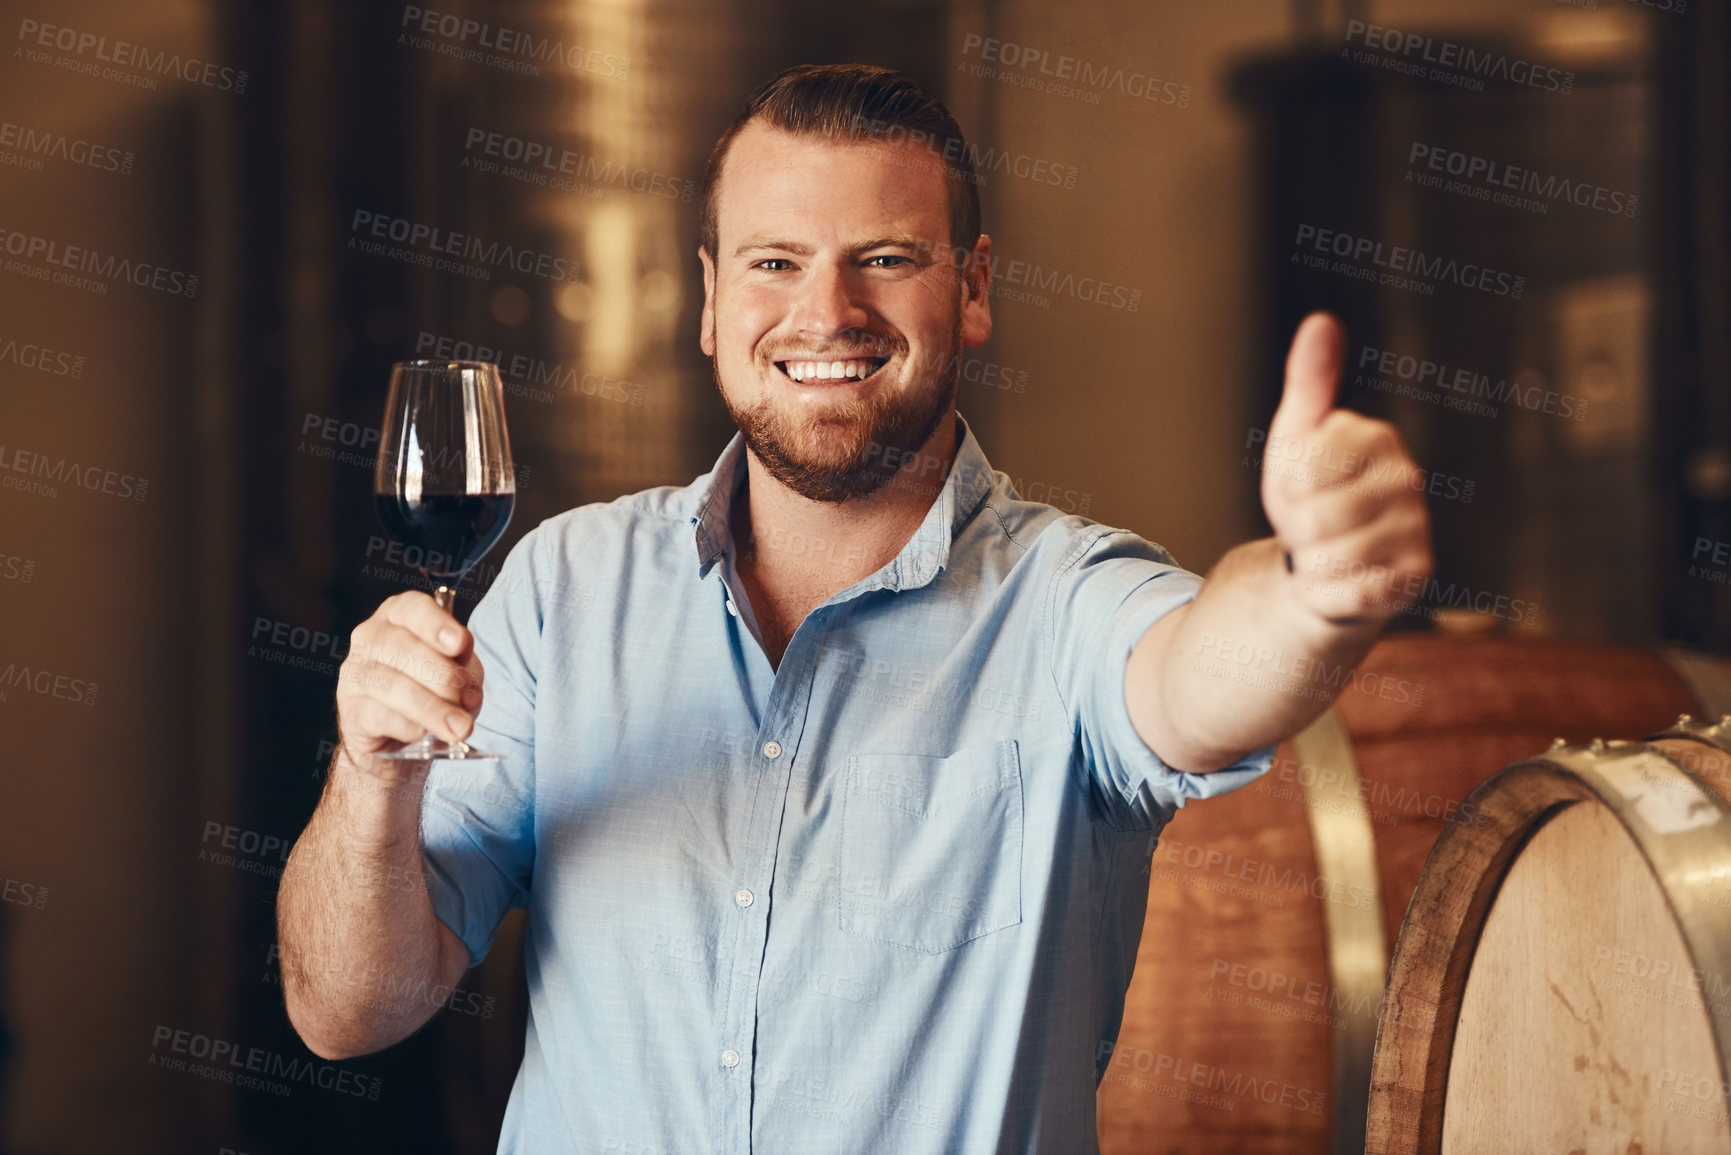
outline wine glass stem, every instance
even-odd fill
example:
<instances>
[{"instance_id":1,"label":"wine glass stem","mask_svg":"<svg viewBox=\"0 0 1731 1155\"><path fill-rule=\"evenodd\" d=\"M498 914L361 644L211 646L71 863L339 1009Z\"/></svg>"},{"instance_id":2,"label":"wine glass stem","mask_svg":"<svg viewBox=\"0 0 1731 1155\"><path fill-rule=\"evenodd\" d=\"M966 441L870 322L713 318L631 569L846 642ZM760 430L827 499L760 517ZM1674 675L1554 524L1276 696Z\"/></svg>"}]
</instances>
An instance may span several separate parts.
<instances>
[{"instance_id":1,"label":"wine glass stem","mask_svg":"<svg viewBox=\"0 0 1731 1155\"><path fill-rule=\"evenodd\" d=\"M455 596L455 587L441 582L437 587L434 593L435 604L449 613ZM449 746L451 756L460 758L467 756L470 752L470 748L466 742L460 739Z\"/></svg>"}]
</instances>

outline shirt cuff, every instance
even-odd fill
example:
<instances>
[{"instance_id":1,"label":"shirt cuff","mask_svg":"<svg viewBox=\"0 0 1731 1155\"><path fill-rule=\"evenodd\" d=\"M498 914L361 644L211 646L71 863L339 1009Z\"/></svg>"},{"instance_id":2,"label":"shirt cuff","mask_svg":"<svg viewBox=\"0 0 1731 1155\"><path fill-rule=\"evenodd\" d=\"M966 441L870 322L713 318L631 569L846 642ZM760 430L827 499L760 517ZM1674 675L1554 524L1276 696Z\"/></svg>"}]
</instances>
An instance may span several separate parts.
<instances>
[{"instance_id":1,"label":"shirt cuff","mask_svg":"<svg viewBox=\"0 0 1731 1155\"><path fill-rule=\"evenodd\" d=\"M472 968L483 962L504 916L513 905L515 896L486 861L481 846L474 841L463 818L429 797L422 800L422 846L428 892L435 916L463 942L468 952L468 966ZM483 862L479 869L463 870L464 860Z\"/></svg>"}]
</instances>

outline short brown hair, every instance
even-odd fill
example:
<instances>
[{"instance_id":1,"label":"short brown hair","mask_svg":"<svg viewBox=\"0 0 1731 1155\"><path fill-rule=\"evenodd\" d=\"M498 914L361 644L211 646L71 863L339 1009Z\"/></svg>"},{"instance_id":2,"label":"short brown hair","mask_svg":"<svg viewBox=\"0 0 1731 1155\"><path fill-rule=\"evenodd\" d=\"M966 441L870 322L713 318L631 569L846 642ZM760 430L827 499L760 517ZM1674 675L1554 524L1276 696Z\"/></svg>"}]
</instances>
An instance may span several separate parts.
<instances>
[{"instance_id":1,"label":"short brown hair","mask_svg":"<svg viewBox=\"0 0 1731 1155\"><path fill-rule=\"evenodd\" d=\"M891 69L860 63L829 65L802 65L789 68L761 85L716 143L707 162L702 183L701 243L713 260L717 255L717 215L715 199L723 161L736 135L757 117L781 131L831 140L924 141L934 156L942 156L949 195L949 243L953 250L970 250L982 231L977 178L969 148L955 119L945 106L908 75Z\"/></svg>"}]
</instances>

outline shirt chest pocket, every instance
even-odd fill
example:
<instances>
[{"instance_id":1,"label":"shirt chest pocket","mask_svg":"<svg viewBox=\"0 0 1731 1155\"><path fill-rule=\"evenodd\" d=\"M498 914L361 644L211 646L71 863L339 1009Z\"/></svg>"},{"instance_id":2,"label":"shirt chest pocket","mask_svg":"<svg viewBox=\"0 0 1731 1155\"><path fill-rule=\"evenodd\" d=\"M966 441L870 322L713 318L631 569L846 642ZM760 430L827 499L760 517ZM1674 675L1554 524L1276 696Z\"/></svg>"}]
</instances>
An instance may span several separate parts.
<instances>
[{"instance_id":1,"label":"shirt chest pocket","mask_svg":"<svg viewBox=\"0 0 1731 1155\"><path fill-rule=\"evenodd\" d=\"M922 953L940 953L1021 922L1023 796L1017 743L1006 740L968 748L946 757L907 755L858 755L847 760L837 865L839 926L844 932Z\"/></svg>"}]
</instances>

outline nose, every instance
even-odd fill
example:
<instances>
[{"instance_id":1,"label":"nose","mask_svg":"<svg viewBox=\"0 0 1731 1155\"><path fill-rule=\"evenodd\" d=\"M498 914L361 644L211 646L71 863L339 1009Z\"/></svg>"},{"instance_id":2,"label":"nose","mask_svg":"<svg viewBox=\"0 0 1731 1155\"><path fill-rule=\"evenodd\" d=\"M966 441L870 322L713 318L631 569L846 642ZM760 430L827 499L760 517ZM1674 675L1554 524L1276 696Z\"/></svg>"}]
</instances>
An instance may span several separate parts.
<instances>
[{"instance_id":1,"label":"nose","mask_svg":"<svg viewBox=\"0 0 1731 1155\"><path fill-rule=\"evenodd\" d=\"M814 262L802 281L795 302L791 320L796 331L824 337L834 337L847 330L864 328L869 319L869 313L860 299L864 287L843 263L831 261Z\"/></svg>"}]
</instances>

